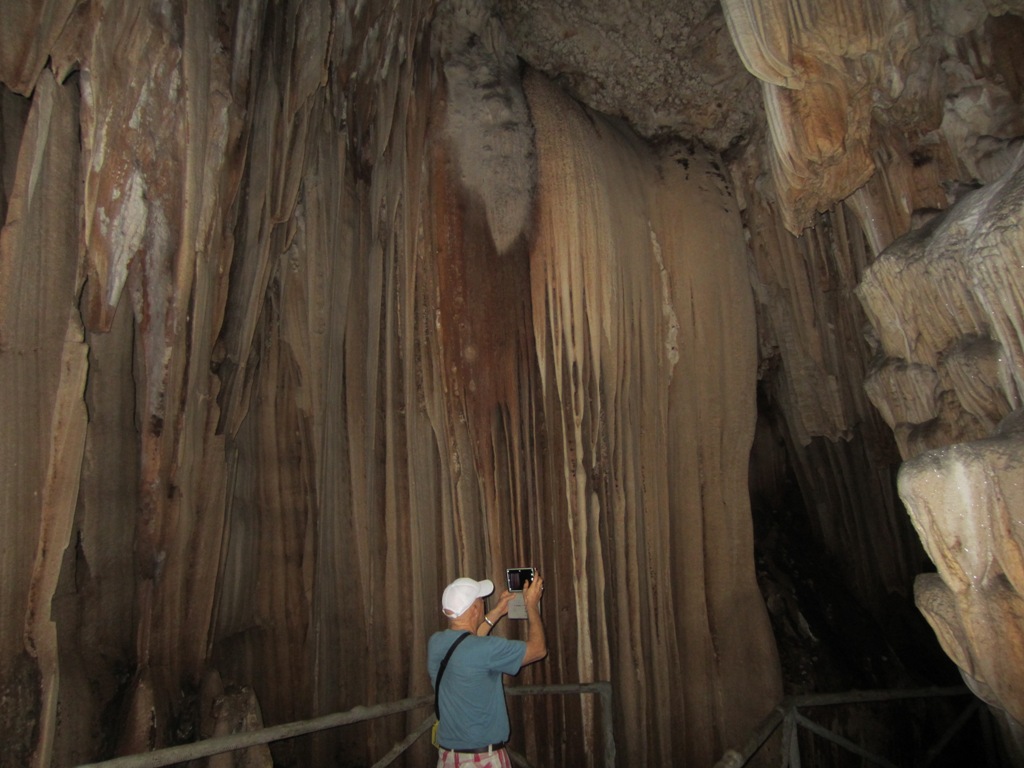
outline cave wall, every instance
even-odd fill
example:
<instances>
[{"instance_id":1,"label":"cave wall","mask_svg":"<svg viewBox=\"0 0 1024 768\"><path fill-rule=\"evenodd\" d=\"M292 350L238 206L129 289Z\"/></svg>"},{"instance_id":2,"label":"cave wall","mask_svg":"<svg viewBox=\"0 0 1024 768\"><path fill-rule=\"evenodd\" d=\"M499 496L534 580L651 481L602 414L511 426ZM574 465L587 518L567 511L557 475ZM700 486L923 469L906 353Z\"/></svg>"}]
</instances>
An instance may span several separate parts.
<instances>
[{"instance_id":1,"label":"cave wall","mask_svg":"<svg viewBox=\"0 0 1024 768\"><path fill-rule=\"evenodd\" d=\"M326 3L94 3L19 7L3 30L3 234L0 243L0 432L3 444L0 669L4 764L65 765L223 732L216 705L242 685L251 689L268 724L428 692L424 642L442 624L436 601L443 584L461 572L498 579L504 566L529 560L546 574L550 658L522 675L524 682L614 681L619 755L624 764L660 763L676 756L707 764L758 721L780 695L779 664L753 574L746 464L753 433L757 347L741 220L733 192L715 155L679 144L652 151L625 125L577 106L537 73L525 78L496 21L473 3L396 3L351 7ZM538 764L600 759L596 704L569 698L516 703L513 714L522 750ZM274 747L282 765L375 759L425 714L416 714Z\"/></svg>"},{"instance_id":2,"label":"cave wall","mask_svg":"<svg viewBox=\"0 0 1024 768\"><path fill-rule=\"evenodd\" d=\"M874 3L725 0L724 7L734 41L746 66L762 83L767 114L765 140L738 153L732 165L740 184L754 258L763 385L784 414L787 438L816 534L862 600L880 617L883 595L910 593L970 685L990 705L1020 755L1019 685L1005 664L1019 670L1020 624L1016 569L1019 465L1014 426L1019 408L1019 152L1021 131L1022 9L1019 3ZM892 496L898 471L899 504Z\"/></svg>"},{"instance_id":3,"label":"cave wall","mask_svg":"<svg viewBox=\"0 0 1024 768\"><path fill-rule=\"evenodd\" d=\"M1018 2L724 0L720 9L656 7L644 53L588 73L579 58L608 23L626 51L629 31L612 11L584 19L535 3L497 3L522 52L482 3L10 2L0 40L0 450L6 471L0 474L0 716L5 764L61 765L224 731L215 706L248 685L267 723L428 692L422 648L438 622L437 593L458 572L499 578L504 565L529 559L547 574L550 659L523 675L524 681L614 680L620 759L642 765L681 753L702 764L742 737L780 695L778 664L752 573L746 458L753 438L755 381L771 406L808 510L808 527L855 596L884 624L892 597L915 600L973 689L1019 733L1019 412L1020 402L1019 136L1023 135L1024 7ZM533 760L565 762L598 737L593 703L514 703L515 730ZM417 714L274 747L281 764L369 759L419 721ZM719 91L711 102L690 108L666 80L682 68L687 88ZM566 97L565 91L633 121L611 119ZM693 25L679 41L665 34L667 19ZM684 50L712 65L707 71L677 64ZM668 141L675 119L700 141ZM535 70L568 64L580 69L547 80Z\"/></svg>"}]
</instances>

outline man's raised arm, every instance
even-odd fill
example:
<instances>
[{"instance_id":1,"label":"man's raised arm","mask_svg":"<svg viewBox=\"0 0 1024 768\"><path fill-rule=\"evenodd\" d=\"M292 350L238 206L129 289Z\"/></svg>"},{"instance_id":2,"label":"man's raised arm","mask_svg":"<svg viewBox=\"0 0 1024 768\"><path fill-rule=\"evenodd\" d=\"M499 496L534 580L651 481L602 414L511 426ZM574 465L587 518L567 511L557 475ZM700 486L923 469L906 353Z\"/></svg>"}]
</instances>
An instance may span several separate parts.
<instances>
[{"instance_id":1,"label":"man's raised arm","mask_svg":"<svg viewBox=\"0 0 1024 768\"><path fill-rule=\"evenodd\" d=\"M547 654L545 631L540 614L539 603L543 593L543 578L535 575L534 579L524 587L523 596L527 612L528 626L528 636L526 649L522 663L523 667L544 658Z\"/></svg>"}]
</instances>

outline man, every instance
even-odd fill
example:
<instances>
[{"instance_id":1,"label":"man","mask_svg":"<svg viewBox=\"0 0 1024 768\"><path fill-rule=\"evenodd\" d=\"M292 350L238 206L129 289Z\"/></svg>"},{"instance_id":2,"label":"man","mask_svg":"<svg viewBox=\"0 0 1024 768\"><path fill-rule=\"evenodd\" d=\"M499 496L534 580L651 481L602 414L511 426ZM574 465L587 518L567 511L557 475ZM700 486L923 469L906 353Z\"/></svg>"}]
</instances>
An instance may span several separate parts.
<instances>
[{"instance_id":1,"label":"man","mask_svg":"<svg viewBox=\"0 0 1024 768\"><path fill-rule=\"evenodd\" d=\"M528 633L526 641L487 636L495 625L507 612L513 593L505 591L490 612L486 612L483 598L491 594L495 588L490 580L457 579L447 586L442 597L442 609L449 622L448 629L433 634L428 643L428 672L435 688L439 668L446 654L460 636L469 634L453 652L442 676L438 701L440 720L437 737L440 748L437 768L455 768L466 765L512 768L505 746L510 730L503 688L503 674L515 675L524 666L544 658L547 653L545 634L539 611L539 605L543 590L543 580L537 575L524 586L523 595L527 611Z\"/></svg>"}]
</instances>

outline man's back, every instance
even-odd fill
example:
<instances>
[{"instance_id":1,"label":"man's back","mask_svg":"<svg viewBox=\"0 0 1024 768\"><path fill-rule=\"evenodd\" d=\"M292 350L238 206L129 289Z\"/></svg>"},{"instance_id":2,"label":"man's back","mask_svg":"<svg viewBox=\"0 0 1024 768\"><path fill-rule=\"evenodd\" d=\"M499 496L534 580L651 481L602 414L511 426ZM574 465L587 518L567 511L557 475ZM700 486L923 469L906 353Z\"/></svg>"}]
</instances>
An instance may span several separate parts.
<instances>
[{"instance_id":1,"label":"man's back","mask_svg":"<svg viewBox=\"0 0 1024 768\"><path fill-rule=\"evenodd\" d=\"M472 635L461 642L452 655L443 675L439 697L440 720L438 743L453 750L477 748L482 745L503 743L509 738L509 724L503 689L503 674L516 675L521 667L526 644L522 641L489 636L481 637ZM433 634L428 643L428 670L432 684L436 686L437 672L446 653L462 632L450 629Z\"/></svg>"}]
</instances>

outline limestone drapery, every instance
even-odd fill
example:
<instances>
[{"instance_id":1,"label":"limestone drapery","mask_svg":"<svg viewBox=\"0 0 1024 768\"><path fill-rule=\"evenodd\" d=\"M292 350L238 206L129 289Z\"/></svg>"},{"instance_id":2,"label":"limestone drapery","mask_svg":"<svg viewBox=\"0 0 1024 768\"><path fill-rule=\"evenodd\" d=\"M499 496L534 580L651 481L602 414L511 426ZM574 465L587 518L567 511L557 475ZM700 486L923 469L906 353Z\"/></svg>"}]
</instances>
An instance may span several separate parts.
<instances>
[{"instance_id":1,"label":"limestone drapery","mask_svg":"<svg viewBox=\"0 0 1024 768\"><path fill-rule=\"evenodd\" d=\"M503 565L528 558L547 573L551 659L524 678L557 681L612 677L618 690L616 721L623 761L660 762L683 753L705 763L754 724L780 692L773 642L753 578L749 513L742 479L753 431L754 335L739 216L715 158L683 149L656 154L618 125L582 112L538 79L530 89L539 163L533 225L499 238L493 212L460 177L457 135L447 130L446 73L429 36L433 3L354 9L307 3L239 4L231 17L208 4L92 4L69 16L52 7L46 28L60 29L47 65L2 80L23 92L30 108L5 93L5 137L20 135L16 154L6 151L3 295L3 443L18 471L4 474L3 653L4 762L41 765L74 763L112 752L131 752L216 730L210 698L226 691L218 677L250 686L268 723L427 691L424 639L441 622L435 606L443 582L463 571L498 578ZM539 762L574 761L597 741L591 703L520 704L513 714L525 752ZM401 723L383 723L277 749L283 762L381 753L402 732ZM104 713L119 708L117 730L103 730ZM563 178L566 162L583 175Z\"/></svg>"}]
</instances>

